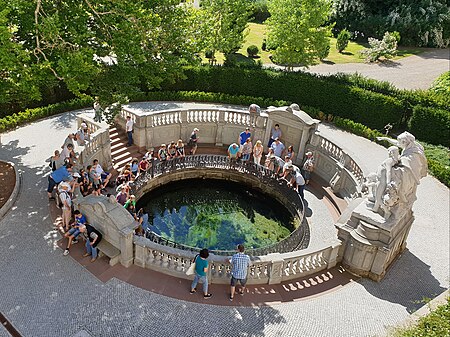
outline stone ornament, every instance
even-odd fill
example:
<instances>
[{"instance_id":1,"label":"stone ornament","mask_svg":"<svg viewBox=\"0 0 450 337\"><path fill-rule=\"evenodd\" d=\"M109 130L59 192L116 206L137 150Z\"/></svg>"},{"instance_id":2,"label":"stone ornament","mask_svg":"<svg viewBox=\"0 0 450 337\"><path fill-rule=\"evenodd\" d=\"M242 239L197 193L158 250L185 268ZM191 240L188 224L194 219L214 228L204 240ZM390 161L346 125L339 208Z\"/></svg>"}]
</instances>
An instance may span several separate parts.
<instances>
[{"instance_id":1,"label":"stone ornament","mask_svg":"<svg viewBox=\"0 0 450 337\"><path fill-rule=\"evenodd\" d=\"M398 218L408 210L412 209L412 205L416 199L416 189L422 177L426 176L427 172L427 163L423 147L416 141L414 136L408 132L404 132L398 136L396 140L385 137L377 137L378 140L385 140L394 145L388 148L389 157L381 163L376 173L369 174L366 179L365 186L369 191L367 207L374 212L382 214L385 220L389 219L393 215ZM399 146L403 150L399 156Z\"/></svg>"}]
</instances>

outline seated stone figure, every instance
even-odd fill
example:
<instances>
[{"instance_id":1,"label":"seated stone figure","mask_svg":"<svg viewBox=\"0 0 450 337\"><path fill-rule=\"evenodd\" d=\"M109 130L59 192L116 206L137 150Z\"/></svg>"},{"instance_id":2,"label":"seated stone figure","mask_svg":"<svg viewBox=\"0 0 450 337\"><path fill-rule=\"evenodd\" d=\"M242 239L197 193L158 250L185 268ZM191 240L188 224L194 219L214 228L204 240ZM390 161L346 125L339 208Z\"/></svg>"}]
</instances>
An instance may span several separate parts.
<instances>
[{"instance_id":1,"label":"seated stone figure","mask_svg":"<svg viewBox=\"0 0 450 337\"><path fill-rule=\"evenodd\" d=\"M405 211L410 210L415 199L416 190L421 178L427 175L427 162L424 153L423 147L415 141L415 137L407 131L398 136L396 140L384 137L379 137L378 140L385 140L396 146L389 147L389 158L384 161L380 166L377 173L378 182L377 182L372 210L378 212L380 208L384 211L384 218L388 219L393 213L395 217L401 216ZM403 149L401 156L397 156L399 152L397 146Z\"/></svg>"},{"instance_id":2,"label":"seated stone figure","mask_svg":"<svg viewBox=\"0 0 450 337\"><path fill-rule=\"evenodd\" d=\"M389 159L388 157L379 167L377 173L377 183L374 196L374 202L373 211L377 212L382 204L383 202L383 196L385 195L387 186L392 182L392 170L394 166L399 164L399 150L396 146L392 146L388 148Z\"/></svg>"}]
</instances>

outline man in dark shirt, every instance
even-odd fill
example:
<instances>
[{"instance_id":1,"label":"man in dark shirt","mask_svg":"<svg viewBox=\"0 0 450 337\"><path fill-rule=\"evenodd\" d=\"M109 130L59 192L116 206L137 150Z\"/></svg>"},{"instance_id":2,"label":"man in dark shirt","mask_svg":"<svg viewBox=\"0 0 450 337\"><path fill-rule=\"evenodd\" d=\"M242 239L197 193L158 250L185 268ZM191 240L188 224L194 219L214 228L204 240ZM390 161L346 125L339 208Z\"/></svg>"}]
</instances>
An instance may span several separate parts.
<instances>
[{"instance_id":1,"label":"man in dark shirt","mask_svg":"<svg viewBox=\"0 0 450 337\"><path fill-rule=\"evenodd\" d=\"M91 256L91 262L93 262L97 259L98 253L97 245L98 245L102 238L102 234L92 226L88 224L84 225L79 226L80 233L81 232L85 238L86 242L85 246L87 251L83 256L84 257Z\"/></svg>"}]
</instances>

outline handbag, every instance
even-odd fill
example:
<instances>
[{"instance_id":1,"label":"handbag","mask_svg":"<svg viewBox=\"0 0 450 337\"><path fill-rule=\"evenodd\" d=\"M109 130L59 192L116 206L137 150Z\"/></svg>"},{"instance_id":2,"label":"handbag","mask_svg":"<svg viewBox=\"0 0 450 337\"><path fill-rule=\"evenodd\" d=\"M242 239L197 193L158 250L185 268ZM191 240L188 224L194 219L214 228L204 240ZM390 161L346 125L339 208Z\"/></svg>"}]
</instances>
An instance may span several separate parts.
<instances>
[{"instance_id":1,"label":"handbag","mask_svg":"<svg viewBox=\"0 0 450 337\"><path fill-rule=\"evenodd\" d=\"M195 271L196 262L195 264L195 262L198 255L196 255L193 262L189 267L186 272L186 275L194 275Z\"/></svg>"}]
</instances>

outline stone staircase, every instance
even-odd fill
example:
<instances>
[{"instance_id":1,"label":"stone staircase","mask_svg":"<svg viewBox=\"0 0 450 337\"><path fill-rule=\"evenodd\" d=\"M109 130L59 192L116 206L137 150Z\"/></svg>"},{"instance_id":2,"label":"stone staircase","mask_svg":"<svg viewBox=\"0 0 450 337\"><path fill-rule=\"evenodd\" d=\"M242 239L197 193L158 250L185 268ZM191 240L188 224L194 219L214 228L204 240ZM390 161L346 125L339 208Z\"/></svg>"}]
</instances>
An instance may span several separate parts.
<instances>
[{"instance_id":1,"label":"stone staircase","mask_svg":"<svg viewBox=\"0 0 450 337\"><path fill-rule=\"evenodd\" d=\"M111 146L111 153L113 166L114 170L119 172L127 163L131 163L132 158L136 158L139 160L143 157L144 153L139 152L139 148L135 145L128 147L126 146L128 140L127 135L125 131L112 125L109 129Z\"/></svg>"}]
</instances>

